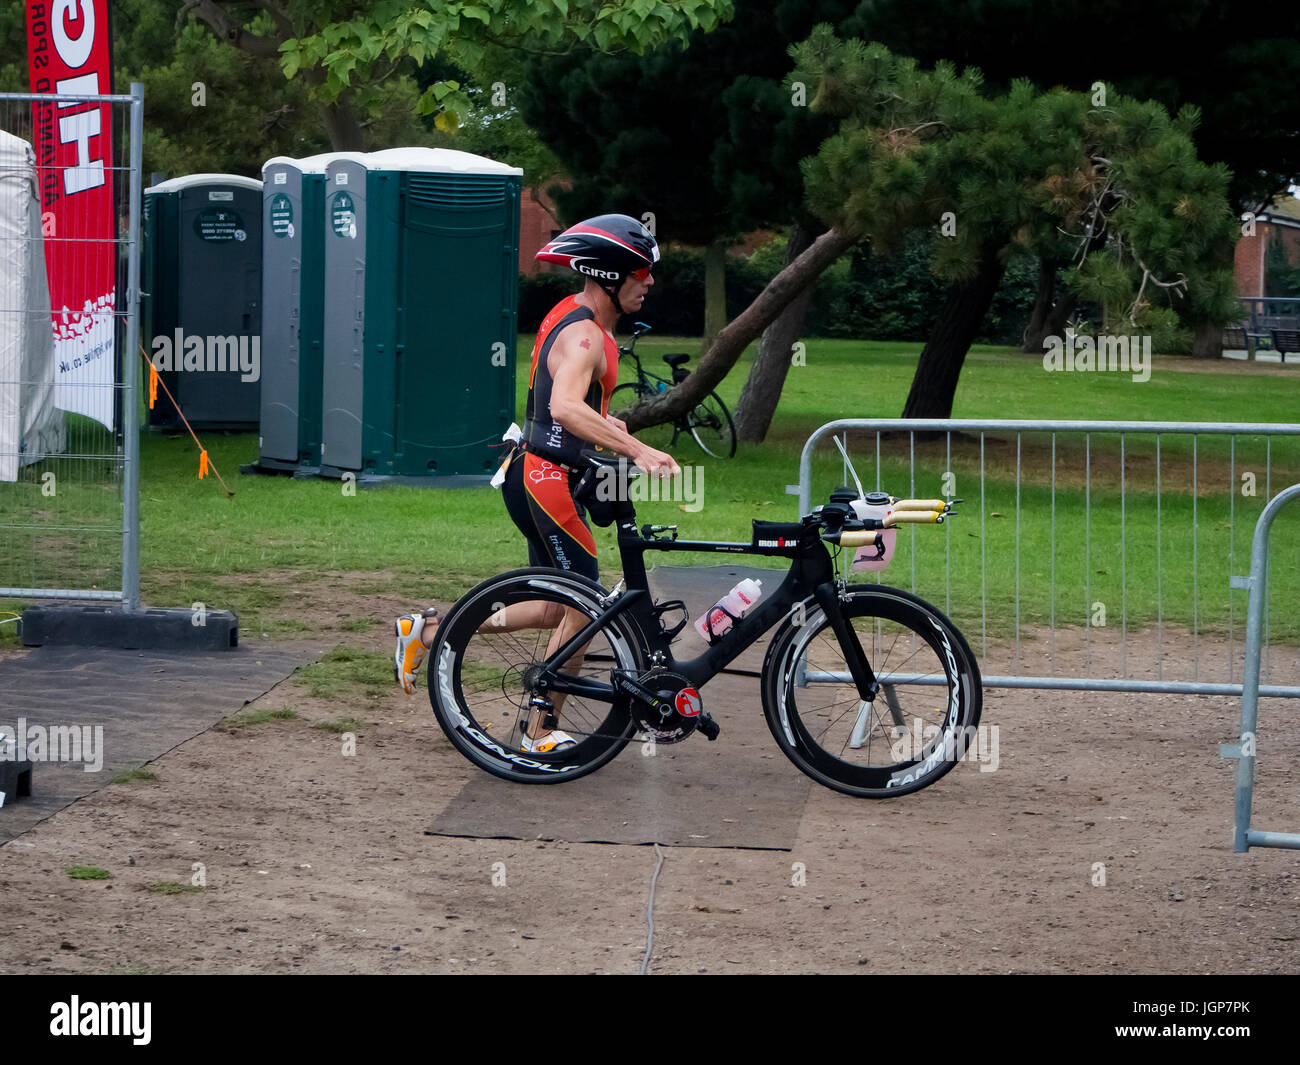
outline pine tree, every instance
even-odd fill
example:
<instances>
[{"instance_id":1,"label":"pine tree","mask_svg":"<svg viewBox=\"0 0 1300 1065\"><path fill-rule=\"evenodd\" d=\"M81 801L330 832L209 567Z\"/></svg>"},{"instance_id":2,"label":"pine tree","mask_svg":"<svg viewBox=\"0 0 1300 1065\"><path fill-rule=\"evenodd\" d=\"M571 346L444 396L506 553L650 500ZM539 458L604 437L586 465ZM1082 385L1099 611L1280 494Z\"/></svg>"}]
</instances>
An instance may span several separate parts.
<instances>
[{"instance_id":1,"label":"pine tree","mask_svg":"<svg viewBox=\"0 0 1300 1065\"><path fill-rule=\"evenodd\" d=\"M951 283L917 368L904 417L949 418L961 369L1010 259L1051 248L1077 262L1069 280L1105 306L1112 324L1125 330L1168 326L1177 300L1220 326L1235 317L1230 275L1219 254L1235 224L1226 199L1228 170L1199 162L1190 136L1198 114L1187 108L1172 120L1159 104L1117 97L1101 103L1088 94L1058 89L1043 93L1021 80L999 95L985 95L978 71L940 63L931 72L875 43L840 38L825 24L791 50L796 66L787 82L809 85L814 111L834 121L837 129L803 165L807 207L830 228L770 283L753 304L718 336L686 382L637 406L627 419L633 429L682 414L722 379L744 349L806 285L848 248L867 239L878 253L898 248L910 232L929 225L938 231L931 262L934 273Z\"/></svg>"},{"instance_id":2,"label":"pine tree","mask_svg":"<svg viewBox=\"0 0 1300 1065\"><path fill-rule=\"evenodd\" d=\"M735 239L754 229L786 224L803 218L799 159L813 151L830 128L812 118L807 107L794 106L780 81L789 68L787 41L803 38L820 19L842 20L852 12L855 0L782 0L776 4L737 0L735 17L723 25L643 54L538 56L525 66L520 113L565 166L572 185L553 190L561 217L569 223L597 214L621 212L648 222L662 242L705 247L704 346L725 324L725 252Z\"/></svg>"},{"instance_id":3,"label":"pine tree","mask_svg":"<svg viewBox=\"0 0 1300 1065\"><path fill-rule=\"evenodd\" d=\"M1190 320L1231 321L1236 312L1218 255L1234 224L1226 199L1229 171L1199 162L1190 136L1199 115L1188 107L1172 120L1159 104L1112 96L1104 103L1085 93L1056 89L1045 94L1023 79L991 99L978 91L979 76L969 70L960 78L944 63L927 75L909 60L889 65L883 45L838 40L823 29L795 52L819 86L815 104L840 118L840 127L806 168L809 202L825 222L870 235L874 246L890 247L909 226L935 225L940 233L931 262L936 275L952 282L917 369L902 416L949 418L960 370L1009 260L1017 255L1069 254L1076 265L1067 280L1108 309L1108 326L1125 332L1169 326L1180 308Z\"/></svg>"}]
</instances>

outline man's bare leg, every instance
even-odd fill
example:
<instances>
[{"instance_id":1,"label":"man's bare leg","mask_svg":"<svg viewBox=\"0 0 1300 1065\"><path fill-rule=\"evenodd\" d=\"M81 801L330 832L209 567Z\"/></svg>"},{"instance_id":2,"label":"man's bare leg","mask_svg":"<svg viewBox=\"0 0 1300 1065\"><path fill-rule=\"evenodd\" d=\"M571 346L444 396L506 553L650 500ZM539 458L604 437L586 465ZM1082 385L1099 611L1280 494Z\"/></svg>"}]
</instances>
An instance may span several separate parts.
<instances>
[{"instance_id":1,"label":"man's bare leg","mask_svg":"<svg viewBox=\"0 0 1300 1065\"><path fill-rule=\"evenodd\" d=\"M546 656L550 657L585 626L590 619L584 614L571 608L564 608L564 616L547 643ZM583 663L589 643L581 646L561 667L561 672L571 676L578 676ZM552 729L544 727L545 715L540 712L534 712L527 731L528 736L535 740L548 734ZM567 693L562 692L552 692L549 696L555 718L558 723ZM553 607L559 604L545 604Z\"/></svg>"},{"instance_id":2,"label":"man's bare leg","mask_svg":"<svg viewBox=\"0 0 1300 1065\"><path fill-rule=\"evenodd\" d=\"M477 633L509 632L527 629L553 629L546 651L548 658L584 627L590 619L580 611L544 600L534 600L502 607L477 627ZM562 672L575 677L580 672L589 644L585 644L576 651L562 667ZM535 741L553 730L544 727L545 714L534 711L526 732ZM420 639L426 648L431 647L440 619L430 619L422 628ZM549 695L555 717L559 719L567 693L555 692Z\"/></svg>"}]
</instances>

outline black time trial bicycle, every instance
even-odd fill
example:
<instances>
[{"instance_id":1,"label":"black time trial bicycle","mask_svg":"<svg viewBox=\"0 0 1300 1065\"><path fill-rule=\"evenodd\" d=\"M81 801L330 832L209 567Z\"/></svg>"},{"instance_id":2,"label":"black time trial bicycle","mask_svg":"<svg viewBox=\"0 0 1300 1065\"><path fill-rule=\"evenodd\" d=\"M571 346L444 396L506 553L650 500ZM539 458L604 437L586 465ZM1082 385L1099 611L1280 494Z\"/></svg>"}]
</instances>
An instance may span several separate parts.
<instances>
[{"instance_id":1,"label":"black time trial bicycle","mask_svg":"<svg viewBox=\"0 0 1300 1065\"><path fill-rule=\"evenodd\" d=\"M626 460L583 454L588 466L574 493L597 524L615 523L624 577L613 590L571 572L546 568L519 569L486 580L464 595L445 616L429 653L429 687L433 710L451 743L476 766L509 781L552 784L575 779L606 765L638 734L657 743L678 743L697 731L714 741L721 728L704 709L700 688L775 625L760 675L763 712L778 747L801 771L829 788L859 797L880 798L915 792L949 772L970 746L982 707L981 675L967 641L939 610L909 592L874 584L854 584L839 576L831 552L873 545L883 557L881 529L904 523L942 523L957 500L895 500L886 519L856 518L853 490L841 490L796 523L754 521L750 543L677 540L676 526L647 525L638 531ZM694 657L677 658L674 641L690 620L684 601L653 601L643 560L646 551L684 551L787 557L791 567L779 585ZM578 742L545 755L524 750L523 737L538 714L548 727L560 727ZM553 637L565 607L586 624L559 647ZM511 612L527 610L537 627L510 628Z\"/></svg>"},{"instance_id":2,"label":"black time trial bicycle","mask_svg":"<svg viewBox=\"0 0 1300 1065\"><path fill-rule=\"evenodd\" d=\"M683 434L691 436L704 452L715 458L731 458L736 452L736 435L731 416L724 402L711 391L691 409L674 421L637 431L637 437L658 450L671 451ZM619 355L631 358L635 368L635 380L618 385L611 394L609 410L616 411L632 406L644 397L663 393L690 375L684 364L690 359L689 353L670 353L662 355L671 370L671 381L643 368L635 349L636 341L652 328L645 323L636 321L629 344L619 347Z\"/></svg>"}]
</instances>

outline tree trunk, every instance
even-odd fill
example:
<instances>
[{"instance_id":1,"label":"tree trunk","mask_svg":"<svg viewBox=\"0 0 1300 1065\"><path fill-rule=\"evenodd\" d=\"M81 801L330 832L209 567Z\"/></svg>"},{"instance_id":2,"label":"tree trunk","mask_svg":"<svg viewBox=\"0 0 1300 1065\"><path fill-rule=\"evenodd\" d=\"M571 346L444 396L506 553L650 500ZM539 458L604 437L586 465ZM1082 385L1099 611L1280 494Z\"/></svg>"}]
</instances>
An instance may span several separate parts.
<instances>
[{"instance_id":1,"label":"tree trunk","mask_svg":"<svg viewBox=\"0 0 1300 1065\"><path fill-rule=\"evenodd\" d=\"M705 249L705 311L704 334L700 350L706 352L716 336L726 326L726 294L725 285L727 240L716 240Z\"/></svg>"},{"instance_id":2,"label":"tree trunk","mask_svg":"<svg viewBox=\"0 0 1300 1065\"><path fill-rule=\"evenodd\" d=\"M274 4L262 3L258 5L271 16L279 31L278 35L262 36L249 32L216 0L187 0L176 16L176 29L178 33L186 15L192 13L210 28L216 36L246 53L264 59L279 59L281 43L295 35L294 25L284 10ZM364 149L361 123L352 104L350 92L346 92L335 101L323 105L325 123L333 151L360 151ZM312 86L319 86L325 79L324 69L318 66L305 69L303 73Z\"/></svg>"},{"instance_id":3,"label":"tree trunk","mask_svg":"<svg viewBox=\"0 0 1300 1065\"><path fill-rule=\"evenodd\" d=\"M350 94L345 93L336 100L324 106L326 123L333 151L364 151L363 136L360 121L351 103Z\"/></svg>"},{"instance_id":4,"label":"tree trunk","mask_svg":"<svg viewBox=\"0 0 1300 1065\"><path fill-rule=\"evenodd\" d=\"M217 37L247 53L262 58L278 58L280 45L295 34L293 24L283 12L276 11L274 6L260 5L270 13L279 30L277 35L263 36L250 32L220 4L220 0L188 0L177 12L174 25L175 31L179 34L186 16L192 13L209 27Z\"/></svg>"},{"instance_id":5,"label":"tree trunk","mask_svg":"<svg viewBox=\"0 0 1300 1065\"><path fill-rule=\"evenodd\" d=\"M1208 321L1203 321L1197 325L1194 337L1191 354L1192 358L1221 358L1224 327Z\"/></svg>"},{"instance_id":6,"label":"tree trunk","mask_svg":"<svg viewBox=\"0 0 1300 1065\"><path fill-rule=\"evenodd\" d=\"M644 399L622 416L631 431L674 419L694 406L725 377L743 352L798 294L861 238L833 228L824 233L792 263L781 270L746 309L720 331L691 374L683 382L663 393Z\"/></svg>"},{"instance_id":7,"label":"tree trunk","mask_svg":"<svg viewBox=\"0 0 1300 1065\"><path fill-rule=\"evenodd\" d=\"M739 398L734 421L738 439L758 443L764 440L779 400L792 358L792 349L800 334L816 288L815 279L798 294L765 330L748 378ZM790 264L811 245L813 234L797 221L791 228L788 243L786 265Z\"/></svg>"},{"instance_id":8,"label":"tree trunk","mask_svg":"<svg viewBox=\"0 0 1300 1065\"><path fill-rule=\"evenodd\" d=\"M1058 260L1041 259L1038 289L1034 306L1023 349L1025 353L1041 354L1045 352L1044 342L1049 336L1063 337L1065 329L1078 304L1078 295L1071 289L1067 290L1053 303L1059 292L1057 275L1061 264ZM1085 254L1091 254L1104 248L1109 236L1109 228L1101 225L1090 240Z\"/></svg>"},{"instance_id":9,"label":"tree trunk","mask_svg":"<svg viewBox=\"0 0 1300 1065\"><path fill-rule=\"evenodd\" d=\"M903 418L950 418L958 380L967 352L986 315L1004 271L996 246L986 245L982 251L976 275L969 280L950 286L942 311L920 356L912 384L902 414Z\"/></svg>"},{"instance_id":10,"label":"tree trunk","mask_svg":"<svg viewBox=\"0 0 1300 1065\"><path fill-rule=\"evenodd\" d=\"M1039 274L1036 298L1025 333L1023 352L1034 354L1043 354L1043 342L1046 336L1051 335L1048 330L1048 318L1052 309L1056 286L1058 265L1056 261L1046 258L1041 258L1039 264Z\"/></svg>"},{"instance_id":11,"label":"tree trunk","mask_svg":"<svg viewBox=\"0 0 1300 1065\"><path fill-rule=\"evenodd\" d=\"M1242 305L1235 299L1230 298L1225 306L1211 306L1201 305L1186 316L1195 329L1191 353L1192 358L1220 358L1222 353L1223 328L1241 319L1243 312ZM1229 274L1233 269L1235 249L1231 240L1216 243L1209 257L1221 269Z\"/></svg>"},{"instance_id":12,"label":"tree trunk","mask_svg":"<svg viewBox=\"0 0 1300 1065\"><path fill-rule=\"evenodd\" d=\"M1062 296L1051 310L1048 315L1044 333L1044 340L1049 336L1063 337L1068 324L1078 304L1078 297L1075 292L1069 291ZM1040 348L1040 353L1045 349Z\"/></svg>"}]
</instances>

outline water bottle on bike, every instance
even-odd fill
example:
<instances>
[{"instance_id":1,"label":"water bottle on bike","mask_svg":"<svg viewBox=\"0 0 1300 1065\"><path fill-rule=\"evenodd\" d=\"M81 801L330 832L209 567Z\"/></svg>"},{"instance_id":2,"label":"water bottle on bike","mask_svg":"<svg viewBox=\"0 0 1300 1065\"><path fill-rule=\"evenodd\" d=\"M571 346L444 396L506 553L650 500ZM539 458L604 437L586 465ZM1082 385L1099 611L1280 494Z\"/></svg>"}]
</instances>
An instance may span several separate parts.
<instances>
[{"instance_id":1,"label":"water bottle on bike","mask_svg":"<svg viewBox=\"0 0 1300 1065\"><path fill-rule=\"evenodd\" d=\"M897 533L893 527L881 530L881 547L872 545L860 547L856 550L852 565L853 572L884 569L892 559ZM890 505L892 499L887 493L874 492L850 501L856 517L860 520L874 519L881 522L892 513Z\"/></svg>"},{"instance_id":2,"label":"water bottle on bike","mask_svg":"<svg viewBox=\"0 0 1300 1065\"><path fill-rule=\"evenodd\" d=\"M730 630L734 620L738 620L762 595L761 580L746 578L735 586L700 618L695 623L696 630L706 642L711 643Z\"/></svg>"}]
</instances>

